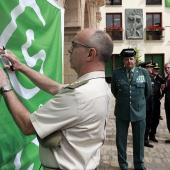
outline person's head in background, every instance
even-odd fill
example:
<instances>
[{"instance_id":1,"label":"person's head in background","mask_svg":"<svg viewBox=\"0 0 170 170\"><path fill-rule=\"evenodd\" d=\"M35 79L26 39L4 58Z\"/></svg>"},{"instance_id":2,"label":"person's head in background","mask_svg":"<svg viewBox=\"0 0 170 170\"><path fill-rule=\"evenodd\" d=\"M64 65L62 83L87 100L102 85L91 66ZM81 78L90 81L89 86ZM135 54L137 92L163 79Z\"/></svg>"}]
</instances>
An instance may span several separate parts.
<instances>
[{"instance_id":1,"label":"person's head in background","mask_svg":"<svg viewBox=\"0 0 170 170\"><path fill-rule=\"evenodd\" d=\"M153 63L154 66L152 70L152 75L155 77L158 75L160 67L159 68L158 63Z\"/></svg>"},{"instance_id":2,"label":"person's head in background","mask_svg":"<svg viewBox=\"0 0 170 170\"><path fill-rule=\"evenodd\" d=\"M164 66L165 74L166 72L167 76L170 75L170 63L166 63Z\"/></svg>"},{"instance_id":3,"label":"person's head in background","mask_svg":"<svg viewBox=\"0 0 170 170\"><path fill-rule=\"evenodd\" d=\"M152 70L154 66L152 63L152 61L149 61L141 63L138 65L144 68L148 71L149 74L152 74Z\"/></svg>"},{"instance_id":4,"label":"person's head in background","mask_svg":"<svg viewBox=\"0 0 170 170\"><path fill-rule=\"evenodd\" d=\"M131 70L135 67L136 61L135 56L136 58L136 52L133 48L129 48L127 49L123 49L120 54L120 56L124 57L123 58L123 62L124 66L125 67L129 70Z\"/></svg>"}]
</instances>

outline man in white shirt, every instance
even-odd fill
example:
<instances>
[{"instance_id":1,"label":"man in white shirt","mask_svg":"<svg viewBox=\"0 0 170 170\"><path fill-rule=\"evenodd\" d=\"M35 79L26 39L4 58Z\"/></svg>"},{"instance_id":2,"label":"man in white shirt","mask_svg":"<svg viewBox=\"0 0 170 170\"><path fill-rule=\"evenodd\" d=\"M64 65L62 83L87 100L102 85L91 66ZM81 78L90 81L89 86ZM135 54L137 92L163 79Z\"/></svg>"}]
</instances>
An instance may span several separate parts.
<instances>
[{"instance_id":1,"label":"man in white shirt","mask_svg":"<svg viewBox=\"0 0 170 170\"><path fill-rule=\"evenodd\" d=\"M77 34L72 41L72 45L68 51L70 54L70 60L71 68L75 70L78 75L78 78L76 82L70 85L62 85L35 71L20 62L14 54L9 49L5 55L3 49L0 49L1 56L8 58L12 64L15 71L19 71L26 75L33 83L43 90L55 96L38 110L32 114L25 108L11 89L9 80L8 80L6 75L2 69L0 69L0 89L9 110L18 126L25 135L37 134L40 141L60 130L62 139L59 143L59 145L52 145L50 148L40 143L40 159L45 170L55 169L90 170L94 169L99 165L100 155L100 150L105 138L105 128L111 104L111 92L105 80L105 72L104 72L106 63L111 56L113 49L113 44L111 39L108 34L102 31L94 29L84 29ZM10 69L9 65L4 68Z\"/></svg>"}]
</instances>

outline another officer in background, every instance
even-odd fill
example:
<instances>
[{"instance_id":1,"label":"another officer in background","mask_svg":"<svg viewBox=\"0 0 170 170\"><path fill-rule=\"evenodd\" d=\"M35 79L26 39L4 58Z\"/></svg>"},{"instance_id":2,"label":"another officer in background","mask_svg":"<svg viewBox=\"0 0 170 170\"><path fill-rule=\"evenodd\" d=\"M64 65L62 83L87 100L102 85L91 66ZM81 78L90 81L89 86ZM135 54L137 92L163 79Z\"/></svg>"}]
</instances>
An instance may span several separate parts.
<instances>
[{"instance_id":1,"label":"another officer in background","mask_svg":"<svg viewBox=\"0 0 170 170\"><path fill-rule=\"evenodd\" d=\"M164 83L166 83L161 85L161 89L165 89L163 91L165 95L165 109L166 117L167 127L170 134L170 63L166 63L164 66L164 69L167 76L165 77L164 82ZM170 144L170 139L166 140L165 139L165 143L166 143Z\"/></svg>"},{"instance_id":2,"label":"another officer in background","mask_svg":"<svg viewBox=\"0 0 170 170\"><path fill-rule=\"evenodd\" d=\"M123 56L123 61L124 67L114 70L113 73L111 85L111 89L113 94L116 99L115 107L116 125L116 142L118 154L118 160L121 170L125 170L128 169L127 156L126 152L127 146L127 139L129 124L131 123L132 128L133 140L133 158L135 170L145 170L144 161L143 162L144 156L144 136L145 128L146 106L146 100L150 95L152 91L152 87L149 75L146 69L139 67L135 67L136 59L135 60L136 53L134 49L123 49L120 55Z\"/></svg>"},{"instance_id":3,"label":"another officer in background","mask_svg":"<svg viewBox=\"0 0 170 170\"><path fill-rule=\"evenodd\" d=\"M157 63L152 64L154 65L152 72L152 74L154 78L154 82L153 99L153 103L154 103L152 119L151 130L149 135L149 139L153 141L154 142L158 142L158 141L155 136L156 134L156 130L159 124L160 116L160 111L161 113L160 108L161 104L160 100L162 97L161 89L161 85L165 83L164 82L163 78L159 75L158 76L159 70L159 68Z\"/></svg>"},{"instance_id":4,"label":"another officer in background","mask_svg":"<svg viewBox=\"0 0 170 170\"><path fill-rule=\"evenodd\" d=\"M146 101L146 126L145 133L144 142L144 146L152 148L155 147L149 143L149 135L151 128L152 119L153 111L153 94L151 94L149 98ZM154 87L154 77L150 74L152 74L152 70L154 66L151 61L147 62L144 62L138 65L144 68L146 68L147 72L148 71L152 85L152 90Z\"/></svg>"}]
</instances>

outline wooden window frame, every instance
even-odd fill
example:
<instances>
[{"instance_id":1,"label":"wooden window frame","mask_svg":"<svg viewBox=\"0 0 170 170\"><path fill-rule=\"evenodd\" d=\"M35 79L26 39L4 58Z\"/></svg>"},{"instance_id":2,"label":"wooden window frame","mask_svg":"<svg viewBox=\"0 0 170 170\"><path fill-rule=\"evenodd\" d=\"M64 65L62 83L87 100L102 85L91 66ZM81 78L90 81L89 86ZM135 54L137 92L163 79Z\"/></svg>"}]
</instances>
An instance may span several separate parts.
<instances>
[{"instance_id":1,"label":"wooden window frame","mask_svg":"<svg viewBox=\"0 0 170 170\"><path fill-rule=\"evenodd\" d=\"M147 2L147 0L146 1L146 5L162 5L162 0L159 0L161 1L157 3L151 2Z\"/></svg>"},{"instance_id":2,"label":"wooden window frame","mask_svg":"<svg viewBox=\"0 0 170 170\"><path fill-rule=\"evenodd\" d=\"M106 31L111 37L113 41L119 40L117 41L123 40L123 30L106 30ZM112 15L113 17L111 18L113 18L112 22L114 26L114 15L120 15L120 25L118 26L122 27L122 13L106 13L106 23L107 21L107 15ZM107 22L106 25L107 27Z\"/></svg>"},{"instance_id":3,"label":"wooden window frame","mask_svg":"<svg viewBox=\"0 0 170 170\"><path fill-rule=\"evenodd\" d=\"M146 29L145 32L146 30L146 40L160 40L164 39L164 31L163 33L164 29L163 31L157 30L156 31L154 30L155 31L149 30ZM162 26L162 13L146 13L146 17L147 19L147 15L152 15L151 19L152 17L152 24L151 25L147 25L147 22L146 24L146 28L149 26L155 26L154 23L154 15L159 15L160 17L160 25L158 26Z\"/></svg>"},{"instance_id":4,"label":"wooden window frame","mask_svg":"<svg viewBox=\"0 0 170 170\"><path fill-rule=\"evenodd\" d=\"M111 2L111 4L107 4L106 2L106 5L122 5L122 0L119 1L121 2L117 3L113 1L115 0L110 0Z\"/></svg>"}]
</instances>

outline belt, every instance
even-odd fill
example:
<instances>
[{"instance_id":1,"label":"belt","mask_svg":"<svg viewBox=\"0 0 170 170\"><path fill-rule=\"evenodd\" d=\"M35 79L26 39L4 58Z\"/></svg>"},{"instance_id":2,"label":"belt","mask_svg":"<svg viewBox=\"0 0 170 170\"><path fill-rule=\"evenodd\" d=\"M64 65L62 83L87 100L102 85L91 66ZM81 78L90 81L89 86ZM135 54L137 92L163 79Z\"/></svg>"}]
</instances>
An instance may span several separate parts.
<instances>
[{"instance_id":1,"label":"belt","mask_svg":"<svg viewBox=\"0 0 170 170\"><path fill-rule=\"evenodd\" d=\"M41 167L47 168L53 170L62 170L59 168L48 167L46 166L41 164L39 170L41 169ZM97 170L97 168L93 169L96 170Z\"/></svg>"},{"instance_id":2,"label":"belt","mask_svg":"<svg viewBox=\"0 0 170 170\"><path fill-rule=\"evenodd\" d=\"M56 168L52 167L49 167L42 164L41 163L39 170L41 169L41 167L47 168L53 170L61 170L61 169L57 167L58 168L54 167Z\"/></svg>"}]
</instances>

